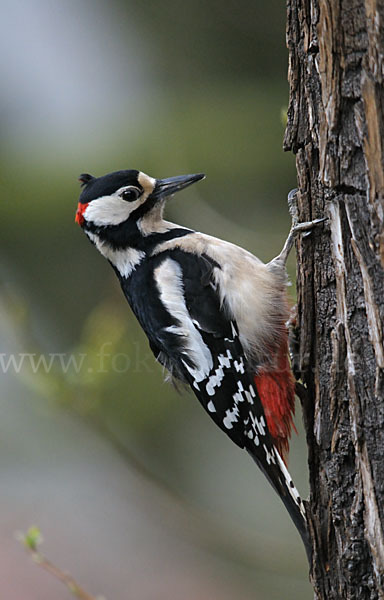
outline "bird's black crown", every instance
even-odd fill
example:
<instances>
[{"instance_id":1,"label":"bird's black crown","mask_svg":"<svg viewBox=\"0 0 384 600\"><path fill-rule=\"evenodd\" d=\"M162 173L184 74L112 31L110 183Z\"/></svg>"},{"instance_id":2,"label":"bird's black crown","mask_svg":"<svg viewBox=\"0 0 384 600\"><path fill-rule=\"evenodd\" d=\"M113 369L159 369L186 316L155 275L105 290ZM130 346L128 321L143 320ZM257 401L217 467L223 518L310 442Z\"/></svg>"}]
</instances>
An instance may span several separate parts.
<instances>
[{"instance_id":1,"label":"bird's black crown","mask_svg":"<svg viewBox=\"0 0 384 600\"><path fill-rule=\"evenodd\" d=\"M110 195L120 188L125 186L132 185L141 188L140 184L138 182L139 170L119 170L97 178L87 174L80 175L79 179L83 188L79 200L80 203L88 203L97 198Z\"/></svg>"}]
</instances>

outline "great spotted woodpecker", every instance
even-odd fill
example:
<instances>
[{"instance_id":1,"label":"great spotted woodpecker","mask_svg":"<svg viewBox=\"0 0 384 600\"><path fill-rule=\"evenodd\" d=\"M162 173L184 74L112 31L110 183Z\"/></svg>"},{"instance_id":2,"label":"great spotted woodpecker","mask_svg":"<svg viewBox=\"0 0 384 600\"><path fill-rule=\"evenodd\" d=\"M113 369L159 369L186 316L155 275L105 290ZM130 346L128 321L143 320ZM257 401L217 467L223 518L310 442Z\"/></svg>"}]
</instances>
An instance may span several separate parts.
<instances>
[{"instance_id":1,"label":"great spotted woodpecker","mask_svg":"<svg viewBox=\"0 0 384 600\"><path fill-rule=\"evenodd\" d=\"M188 384L213 421L241 448L245 448L266 476L286 506L304 542L308 557L311 551L303 503L288 472L285 462L293 420L295 383L289 366L286 323L288 316L285 263L296 232L312 227L315 222L294 225L280 255L267 264L238 246L163 220L165 198L204 178L203 173L158 180L136 170L121 170L97 178L85 173L79 177L83 187L75 219L88 237L115 270L125 296L148 338L150 346L157 360L169 370L172 376Z\"/></svg>"}]
</instances>

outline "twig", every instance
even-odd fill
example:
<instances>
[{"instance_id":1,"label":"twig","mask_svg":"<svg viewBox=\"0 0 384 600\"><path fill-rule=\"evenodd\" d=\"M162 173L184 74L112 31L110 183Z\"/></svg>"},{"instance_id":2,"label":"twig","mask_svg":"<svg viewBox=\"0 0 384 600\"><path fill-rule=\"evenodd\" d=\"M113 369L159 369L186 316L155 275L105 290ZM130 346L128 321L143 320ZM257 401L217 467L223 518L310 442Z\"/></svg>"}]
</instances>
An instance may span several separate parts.
<instances>
[{"instance_id":1,"label":"twig","mask_svg":"<svg viewBox=\"0 0 384 600\"><path fill-rule=\"evenodd\" d=\"M25 547L30 553L34 561L46 571L52 575L58 580L65 584L72 594L81 600L102 600L91 595L79 585L75 579L69 574L63 571L43 555L38 549L43 540L42 536L38 528L34 526L35 527L30 527L26 534L21 533L17 536L23 543Z\"/></svg>"}]
</instances>

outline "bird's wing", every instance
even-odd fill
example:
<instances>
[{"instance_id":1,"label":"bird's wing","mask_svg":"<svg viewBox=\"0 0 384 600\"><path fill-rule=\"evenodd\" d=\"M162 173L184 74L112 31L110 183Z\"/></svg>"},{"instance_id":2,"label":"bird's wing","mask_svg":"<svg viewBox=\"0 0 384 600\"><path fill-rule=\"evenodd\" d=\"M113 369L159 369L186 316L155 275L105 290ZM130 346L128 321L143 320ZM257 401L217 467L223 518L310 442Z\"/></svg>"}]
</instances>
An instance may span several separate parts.
<instances>
[{"instance_id":1,"label":"bird's wing","mask_svg":"<svg viewBox=\"0 0 384 600\"><path fill-rule=\"evenodd\" d=\"M236 321L230 319L221 303L214 281L213 271L220 266L207 256L189 253L175 248L158 256L153 275L159 294L160 302L173 319L173 323L156 332L156 348L167 355L171 363L177 362L177 370L181 372L204 408L215 422L235 443L252 451L259 446L267 466L274 458L273 443L267 428L263 407L258 396L252 373L248 371L247 360L240 341Z\"/></svg>"},{"instance_id":2,"label":"bird's wing","mask_svg":"<svg viewBox=\"0 0 384 600\"><path fill-rule=\"evenodd\" d=\"M181 374L214 422L239 446L248 451L282 499L305 541L306 531L303 504L288 472L274 444L268 428L262 403L258 394L253 375L248 369L247 360L239 338L236 322L228 316L225 307L221 305L219 295L214 282L213 271L220 266L207 256L173 249L154 256L150 269L153 287L146 298L145 306L150 308L146 317L141 316L141 323L149 338L151 347L158 359L168 367ZM155 320L150 316L155 311Z\"/></svg>"}]
</instances>

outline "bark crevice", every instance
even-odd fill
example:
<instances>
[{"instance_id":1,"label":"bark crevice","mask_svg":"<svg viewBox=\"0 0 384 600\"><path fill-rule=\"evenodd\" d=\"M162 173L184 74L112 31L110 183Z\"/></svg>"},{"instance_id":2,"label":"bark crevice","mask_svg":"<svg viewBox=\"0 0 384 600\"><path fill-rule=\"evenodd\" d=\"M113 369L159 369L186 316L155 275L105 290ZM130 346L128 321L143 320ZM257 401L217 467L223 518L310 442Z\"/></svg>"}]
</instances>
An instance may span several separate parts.
<instances>
[{"instance_id":1,"label":"bark crevice","mask_svg":"<svg viewBox=\"0 0 384 600\"><path fill-rule=\"evenodd\" d=\"M314 548L311 576L317 599L383 600L384 596L384 473L381 466L384 441L384 149L384 0L287 0L287 43L289 51L289 72L290 98L284 148L295 152L298 178L298 205L300 221L327 215L328 221L308 238L297 241L298 274L299 369L311 400L303 407L309 453L310 484L309 519Z\"/></svg>"}]
</instances>

